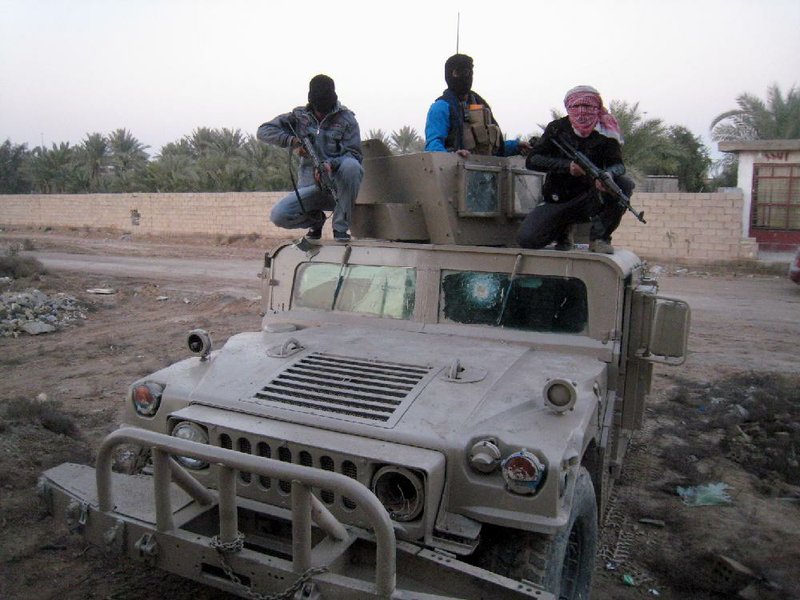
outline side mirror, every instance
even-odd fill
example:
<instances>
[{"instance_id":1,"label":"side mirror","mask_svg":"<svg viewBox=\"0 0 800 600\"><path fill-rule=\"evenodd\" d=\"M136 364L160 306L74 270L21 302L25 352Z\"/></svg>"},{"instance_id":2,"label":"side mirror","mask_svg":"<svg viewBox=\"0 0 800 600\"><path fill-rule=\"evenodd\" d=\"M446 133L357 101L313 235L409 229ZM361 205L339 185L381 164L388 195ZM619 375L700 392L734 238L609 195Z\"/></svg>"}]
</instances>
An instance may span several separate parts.
<instances>
[{"instance_id":1,"label":"side mirror","mask_svg":"<svg viewBox=\"0 0 800 600\"><path fill-rule=\"evenodd\" d=\"M685 301L662 297L656 297L653 309L649 340L646 350L642 353L641 358L650 362L672 365L680 365L686 360L690 322L690 307Z\"/></svg>"}]
</instances>

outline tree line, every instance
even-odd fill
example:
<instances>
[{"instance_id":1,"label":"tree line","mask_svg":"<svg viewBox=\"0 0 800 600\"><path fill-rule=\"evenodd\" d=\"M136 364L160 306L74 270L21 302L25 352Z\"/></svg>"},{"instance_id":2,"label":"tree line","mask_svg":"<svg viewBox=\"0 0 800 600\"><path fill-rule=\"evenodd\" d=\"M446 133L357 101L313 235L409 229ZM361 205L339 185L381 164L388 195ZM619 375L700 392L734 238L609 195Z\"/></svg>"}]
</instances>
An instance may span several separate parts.
<instances>
[{"instance_id":1,"label":"tree line","mask_svg":"<svg viewBox=\"0 0 800 600\"><path fill-rule=\"evenodd\" d=\"M261 143L253 136L236 129L199 127L190 134L162 147L160 153L151 158L146 147L128 130L121 128L107 134L91 133L75 146L65 142L32 148L6 140L0 147L0 194L39 193L174 192L283 191L291 188L291 168L296 173L297 161L287 150ZM681 190L695 192L736 184L736 161L732 154L718 165L716 178L708 178L713 165L708 149L699 137L682 125L668 125L658 118L648 118L637 104L614 100L608 108L618 118L625 141L623 150L626 166L634 177L641 180L648 175L676 175ZM741 139L800 139L800 91L792 87L785 96L776 84L768 89L766 102L747 92L736 99L738 108L721 113L710 124L714 141ZM422 151L425 139L412 127L404 126L389 133L379 129L369 130L363 139L381 139L396 155ZM537 137L538 133L521 136L525 139ZM552 118L563 116L552 111Z\"/></svg>"}]
</instances>

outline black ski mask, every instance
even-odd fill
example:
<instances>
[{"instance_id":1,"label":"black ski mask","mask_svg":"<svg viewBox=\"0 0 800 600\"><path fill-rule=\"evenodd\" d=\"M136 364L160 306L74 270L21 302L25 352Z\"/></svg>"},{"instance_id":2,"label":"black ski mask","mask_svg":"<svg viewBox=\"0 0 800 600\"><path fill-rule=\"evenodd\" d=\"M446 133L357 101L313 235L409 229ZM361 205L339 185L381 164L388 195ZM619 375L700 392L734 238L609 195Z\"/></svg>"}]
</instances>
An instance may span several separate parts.
<instances>
[{"instance_id":1,"label":"black ski mask","mask_svg":"<svg viewBox=\"0 0 800 600\"><path fill-rule=\"evenodd\" d=\"M470 56L462 54L456 54L447 59L445 66L445 80L449 89L453 91L459 97L468 93L472 89L473 75L473 60Z\"/></svg>"},{"instance_id":2,"label":"black ski mask","mask_svg":"<svg viewBox=\"0 0 800 600\"><path fill-rule=\"evenodd\" d=\"M338 98L335 89L335 85L333 79L325 75L321 74L312 78L309 85L308 101L316 111L323 115L327 115L335 108Z\"/></svg>"}]
</instances>

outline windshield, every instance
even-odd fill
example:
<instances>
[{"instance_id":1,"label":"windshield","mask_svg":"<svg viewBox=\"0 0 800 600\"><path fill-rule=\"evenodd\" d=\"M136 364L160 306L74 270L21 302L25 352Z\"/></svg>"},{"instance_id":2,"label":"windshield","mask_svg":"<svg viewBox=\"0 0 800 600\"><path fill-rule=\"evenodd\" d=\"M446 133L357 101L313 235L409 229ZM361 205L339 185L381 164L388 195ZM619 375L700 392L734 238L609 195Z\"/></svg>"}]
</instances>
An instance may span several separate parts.
<instances>
[{"instance_id":1,"label":"windshield","mask_svg":"<svg viewBox=\"0 0 800 600\"><path fill-rule=\"evenodd\" d=\"M414 268L386 266L347 265L324 263L305 263L300 265L293 292L293 306L321 310L333 310L396 319L410 320L414 310L416 286L416 272Z\"/></svg>"},{"instance_id":2,"label":"windshield","mask_svg":"<svg viewBox=\"0 0 800 600\"><path fill-rule=\"evenodd\" d=\"M439 321L478 325L500 326L524 330L565 333L580 333L586 328L588 315L586 285L579 279L564 277L521 275L513 278L507 273L442 271Z\"/></svg>"}]
</instances>

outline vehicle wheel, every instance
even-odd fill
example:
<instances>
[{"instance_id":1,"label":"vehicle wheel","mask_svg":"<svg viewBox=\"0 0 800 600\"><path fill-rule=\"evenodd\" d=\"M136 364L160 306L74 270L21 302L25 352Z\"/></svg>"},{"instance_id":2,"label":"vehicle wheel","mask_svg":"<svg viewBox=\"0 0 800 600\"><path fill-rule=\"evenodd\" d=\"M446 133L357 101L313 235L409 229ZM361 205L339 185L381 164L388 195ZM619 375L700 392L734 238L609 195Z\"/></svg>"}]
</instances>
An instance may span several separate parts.
<instances>
[{"instance_id":1,"label":"vehicle wheel","mask_svg":"<svg viewBox=\"0 0 800 600\"><path fill-rule=\"evenodd\" d=\"M117 448L113 456L112 471L129 475L141 474L143 470L147 467L151 459L151 452L149 448L145 448L141 446L132 444L123 444Z\"/></svg>"},{"instance_id":2,"label":"vehicle wheel","mask_svg":"<svg viewBox=\"0 0 800 600\"><path fill-rule=\"evenodd\" d=\"M491 532L485 548L478 558L479 565L494 572L517 580L524 579L540 585L560 599L573 600L586 600L590 597L591 582L597 545L598 531L597 508L594 488L588 471L582 466L578 474L570 516L566 526L553 536L507 529L497 529Z\"/></svg>"}]
</instances>

